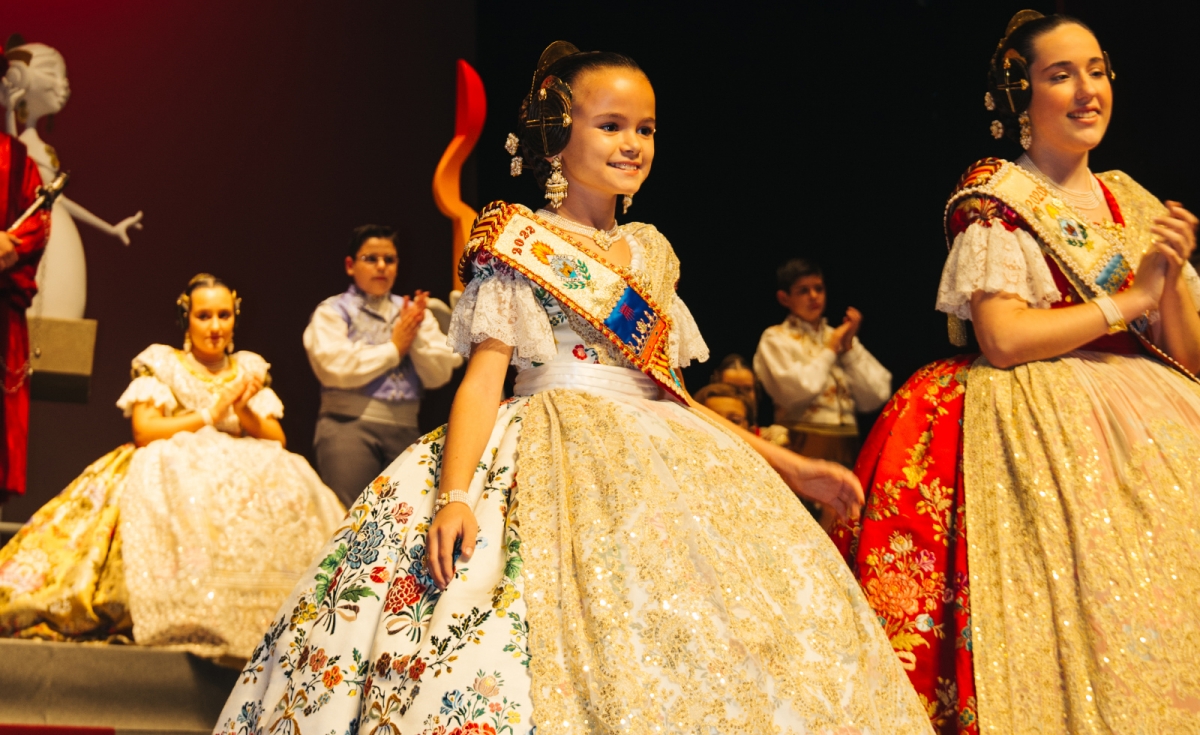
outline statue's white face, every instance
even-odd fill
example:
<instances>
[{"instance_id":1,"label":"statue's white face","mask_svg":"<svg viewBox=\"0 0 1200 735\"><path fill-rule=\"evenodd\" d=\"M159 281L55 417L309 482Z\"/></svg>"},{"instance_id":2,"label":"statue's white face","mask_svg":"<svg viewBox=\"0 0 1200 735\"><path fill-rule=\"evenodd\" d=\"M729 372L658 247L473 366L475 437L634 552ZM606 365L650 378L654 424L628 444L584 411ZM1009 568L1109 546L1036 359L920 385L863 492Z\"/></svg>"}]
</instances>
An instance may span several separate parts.
<instances>
[{"instance_id":1,"label":"statue's white face","mask_svg":"<svg viewBox=\"0 0 1200 735\"><path fill-rule=\"evenodd\" d=\"M70 96L70 92L64 59L56 50L42 44L27 44L19 48L30 51L32 58L28 63L18 60L12 60L5 78L11 88L24 90L21 100L25 104L29 117L38 118L61 111Z\"/></svg>"}]
</instances>

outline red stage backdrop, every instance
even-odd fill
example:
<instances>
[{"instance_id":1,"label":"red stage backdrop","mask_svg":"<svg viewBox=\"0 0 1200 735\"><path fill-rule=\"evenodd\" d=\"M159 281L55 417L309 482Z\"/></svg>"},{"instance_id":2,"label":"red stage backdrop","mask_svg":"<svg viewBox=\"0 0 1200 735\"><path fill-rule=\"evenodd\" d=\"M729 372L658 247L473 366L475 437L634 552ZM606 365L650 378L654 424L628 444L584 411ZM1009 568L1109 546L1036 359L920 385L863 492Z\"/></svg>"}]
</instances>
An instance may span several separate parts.
<instances>
[{"instance_id":1,"label":"red stage backdrop","mask_svg":"<svg viewBox=\"0 0 1200 735\"><path fill-rule=\"evenodd\" d=\"M92 461L130 437L130 426L113 404L128 383L131 358L151 342L180 343L173 302L189 277L204 270L233 283L245 301L235 344L261 353L271 362L275 388L285 402L289 450L309 453L319 391L301 344L301 333L317 302L346 288L341 262L349 230L364 221L395 224L407 246L397 289L404 293L420 286L445 299L451 285L450 224L434 206L429 185L440 155L454 133L455 59L474 61L476 4L465 0L436 3L363 2L348 4L263 0L58 1L8 3L0 20L0 38L15 32L58 49L66 59L72 95L65 109L43 135L72 173L69 196L111 222L144 209L146 229L134 233L131 248L80 223L88 262L88 317L100 321L90 402L86 405L33 402L28 495L4 506L4 520L23 521ZM464 198L476 207L473 160L464 169Z\"/></svg>"}]
</instances>

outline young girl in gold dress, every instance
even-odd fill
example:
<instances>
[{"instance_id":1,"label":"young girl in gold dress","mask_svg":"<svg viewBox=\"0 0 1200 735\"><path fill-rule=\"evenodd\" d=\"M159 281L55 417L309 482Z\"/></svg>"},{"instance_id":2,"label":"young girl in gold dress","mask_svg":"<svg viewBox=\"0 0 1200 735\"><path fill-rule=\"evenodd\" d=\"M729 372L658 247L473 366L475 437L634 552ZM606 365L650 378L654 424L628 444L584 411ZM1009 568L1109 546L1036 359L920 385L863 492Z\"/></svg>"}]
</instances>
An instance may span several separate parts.
<instances>
[{"instance_id":1,"label":"young girl in gold dress","mask_svg":"<svg viewBox=\"0 0 1200 735\"><path fill-rule=\"evenodd\" d=\"M553 209L492 203L477 221L461 267L467 286L454 312L449 339L470 359L447 425L411 447L370 485L287 602L226 705L217 731L460 733L736 733L928 733L929 723L861 592L826 536L800 509L790 487L850 514L857 508L860 490L847 469L803 458L733 426L692 403L677 377L679 368L709 353L687 308L674 292L680 265L667 239L650 224L614 224L615 207L628 204L650 171L654 153L655 97L648 79L628 57L584 52L559 41L542 56L509 146L515 174L531 167ZM514 399L500 403L508 365L518 367Z\"/></svg>"}]
</instances>

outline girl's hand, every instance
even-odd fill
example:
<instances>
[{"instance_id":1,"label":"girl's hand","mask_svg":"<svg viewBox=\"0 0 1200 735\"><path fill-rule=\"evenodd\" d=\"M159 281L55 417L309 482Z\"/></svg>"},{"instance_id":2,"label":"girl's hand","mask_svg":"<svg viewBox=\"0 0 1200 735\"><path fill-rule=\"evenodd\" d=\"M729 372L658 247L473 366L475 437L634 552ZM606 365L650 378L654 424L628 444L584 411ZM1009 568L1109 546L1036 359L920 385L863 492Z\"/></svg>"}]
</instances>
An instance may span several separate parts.
<instances>
[{"instance_id":1,"label":"girl's hand","mask_svg":"<svg viewBox=\"0 0 1200 735\"><path fill-rule=\"evenodd\" d=\"M256 375L248 375L245 380L243 388L232 404L236 413L240 415L248 409L248 402L263 388L263 377Z\"/></svg>"},{"instance_id":2,"label":"girl's hand","mask_svg":"<svg viewBox=\"0 0 1200 735\"><path fill-rule=\"evenodd\" d=\"M853 473L840 465L823 460L807 458L785 449L780 449L779 454L772 458L771 464L790 488L797 494L816 501L834 510L842 519L850 521L857 520L865 499L861 484Z\"/></svg>"},{"instance_id":3,"label":"girl's hand","mask_svg":"<svg viewBox=\"0 0 1200 735\"><path fill-rule=\"evenodd\" d=\"M211 408L211 417L214 422L219 420L229 407L235 403L244 391L248 377L244 374L238 377L218 393L217 399Z\"/></svg>"},{"instance_id":4,"label":"girl's hand","mask_svg":"<svg viewBox=\"0 0 1200 735\"><path fill-rule=\"evenodd\" d=\"M461 541L460 560L464 562L469 561L474 551L478 529L478 524L471 509L465 504L460 502L453 502L442 508L435 517L427 535L426 558L425 563L438 587L444 591L456 575L454 555L455 546Z\"/></svg>"},{"instance_id":5,"label":"girl's hand","mask_svg":"<svg viewBox=\"0 0 1200 735\"><path fill-rule=\"evenodd\" d=\"M1167 200L1166 204L1168 208L1168 216L1155 219L1151 231L1166 248L1161 249L1166 257L1168 265L1167 278L1179 277L1183 265L1189 261L1196 248L1196 230L1198 221L1197 217L1187 210L1179 202Z\"/></svg>"}]
</instances>

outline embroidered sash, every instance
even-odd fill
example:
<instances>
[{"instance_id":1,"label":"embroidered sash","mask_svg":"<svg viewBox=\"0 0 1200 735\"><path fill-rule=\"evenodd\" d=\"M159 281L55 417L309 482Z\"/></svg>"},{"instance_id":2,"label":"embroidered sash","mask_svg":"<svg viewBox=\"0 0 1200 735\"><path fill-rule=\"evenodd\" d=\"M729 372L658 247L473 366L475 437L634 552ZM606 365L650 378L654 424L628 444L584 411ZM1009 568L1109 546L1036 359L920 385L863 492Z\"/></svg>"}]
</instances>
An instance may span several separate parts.
<instances>
[{"instance_id":1,"label":"embroidered sash","mask_svg":"<svg viewBox=\"0 0 1200 735\"><path fill-rule=\"evenodd\" d=\"M654 301L647 289L630 274L579 248L568 233L542 220L523 205L497 202L485 208L476 222L459 266L463 283L469 281L469 266L479 250L483 250L528 278L549 293L563 305L581 316L606 337L638 368L674 398L686 404L685 391L669 360L667 350L671 319Z\"/></svg>"},{"instance_id":2,"label":"embroidered sash","mask_svg":"<svg viewBox=\"0 0 1200 735\"><path fill-rule=\"evenodd\" d=\"M1081 297L1088 302L1102 294L1116 294L1132 285L1136 268L1150 244L1149 222L1167 213L1166 206L1119 171L1102 174L1125 214L1125 241L1108 237L1053 193L1043 181L1011 162L995 159L986 159L965 175L959 187L949 200L945 212L947 220L961 201L967 197L981 195L998 199L1015 211L1032 230L1042 250L1055 260ZM1197 378L1148 339L1149 322L1145 317L1139 317L1129 325L1132 332L1151 353L1192 379Z\"/></svg>"}]
</instances>

